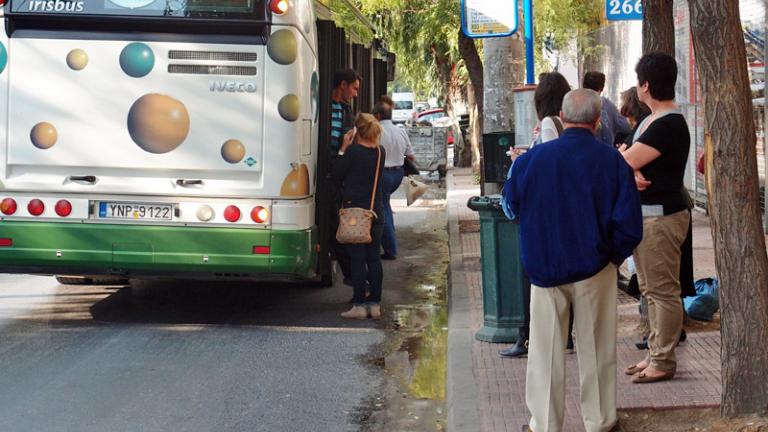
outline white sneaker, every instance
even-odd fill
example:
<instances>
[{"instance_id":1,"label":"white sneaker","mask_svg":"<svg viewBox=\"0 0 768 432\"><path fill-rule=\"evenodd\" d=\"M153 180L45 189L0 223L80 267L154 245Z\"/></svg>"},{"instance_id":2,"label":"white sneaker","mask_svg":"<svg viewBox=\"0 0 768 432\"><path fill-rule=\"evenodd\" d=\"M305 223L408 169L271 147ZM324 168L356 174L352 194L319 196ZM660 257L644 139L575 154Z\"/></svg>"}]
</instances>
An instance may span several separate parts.
<instances>
[{"instance_id":1,"label":"white sneaker","mask_svg":"<svg viewBox=\"0 0 768 432\"><path fill-rule=\"evenodd\" d=\"M365 307L361 306L354 306L347 311L340 314L342 318L351 319L355 319L362 320L367 319L367 311Z\"/></svg>"},{"instance_id":2,"label":"white sneaker","mask_svg":"<svg viewBox=\"0 0 768 432\"><path fill-rule=\"evenodd\" d=\"M381 319L381 308L380 304L374 304L370 306L370 312L372 319L377 320Z\"/></svg>"}]
</instances>

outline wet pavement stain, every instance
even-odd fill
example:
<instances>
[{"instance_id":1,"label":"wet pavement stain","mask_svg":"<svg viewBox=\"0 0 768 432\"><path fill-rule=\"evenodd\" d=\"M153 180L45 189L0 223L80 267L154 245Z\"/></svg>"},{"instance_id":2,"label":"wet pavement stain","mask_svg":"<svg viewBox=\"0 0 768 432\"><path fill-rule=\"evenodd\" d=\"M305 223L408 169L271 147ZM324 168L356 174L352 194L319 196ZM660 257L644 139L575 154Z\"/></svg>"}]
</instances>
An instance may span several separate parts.
<instances>
[{"instance_id":1,"label":"wet pavement stain","mask_svg":"<svg viewBox=\"0 0 768 432\"><path fill-rule=\"evenodd\" d=\"M387 339L367 360L372 367L383 368L386 376L382 401L376 403L365 401L371 417L364 422L357 422L361 431L441 431L445 429L445 403L448 320L447 299L447 275L449 259L444 185L435 182L428 203L421 208L395 209L407 214L397 217L398 240L401 251L397 260L385 263L384 303L386 315Z\"/></svg>"}]
</instances>

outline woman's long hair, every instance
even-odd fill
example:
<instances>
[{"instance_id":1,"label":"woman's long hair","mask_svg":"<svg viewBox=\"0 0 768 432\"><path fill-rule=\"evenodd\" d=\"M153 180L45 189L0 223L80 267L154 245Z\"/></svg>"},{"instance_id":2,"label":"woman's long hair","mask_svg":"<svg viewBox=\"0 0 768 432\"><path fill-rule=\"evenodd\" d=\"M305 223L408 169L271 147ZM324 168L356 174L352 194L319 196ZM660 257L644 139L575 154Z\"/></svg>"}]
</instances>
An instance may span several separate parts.
<instances>
[{"instance_id":1,"label":"woman's long hair","mask_svg":"<svg viewBox=\"0 0 768 432\"><path fill-rule=\"evenodd\" d=\"M355 121L355 125L358 137L374 142L378 145L380 136L382 132L382 128L376 118L370 114L364 113L357 114Z\"/></svg>"},{"instance_id":2,"label":"woman's long hair","mask_svg":"<svg viewBox=\"0 0 768 432\"><path fill-rule=\"evenodd\" d=\"M534 94L534 101L538 119L541 120L549 116L558 116L562 108L562 102L565 95L571 90L570 86L564 76L557 72L539 74L539 83Z\"/></svg>"}]
</instances>

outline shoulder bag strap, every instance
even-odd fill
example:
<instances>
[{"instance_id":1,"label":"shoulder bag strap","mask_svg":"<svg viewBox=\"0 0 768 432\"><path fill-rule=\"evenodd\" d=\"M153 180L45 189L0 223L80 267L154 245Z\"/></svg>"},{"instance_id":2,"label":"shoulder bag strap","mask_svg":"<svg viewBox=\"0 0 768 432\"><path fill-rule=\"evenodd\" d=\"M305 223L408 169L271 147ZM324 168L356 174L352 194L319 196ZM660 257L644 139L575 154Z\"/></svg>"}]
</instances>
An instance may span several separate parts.
<instances>
[{"instance_id":1,"label":"shoulder bag strap","mask_svg":"<svg viewBox=\"0 0 768 432\"><path fill-rule=\"evenodd\" d=\"M551 119L555 126L558 133L558 138L562 135L564 128L559 117L557 116L549 116L550 120Z\"/></svg>"},{"instance_id":2,"label":"shoulder bag strap","mask_svg":"<svg viewBox=\"0 0 768 432\"><path fill-rule=\"evenodd\" d=\"M377 147L378 156L376 166L376 171L371 198L370 210L373 211L377 186L378 181L380 172L381 152L381 148Z\"/></svg>"}]
</instances>

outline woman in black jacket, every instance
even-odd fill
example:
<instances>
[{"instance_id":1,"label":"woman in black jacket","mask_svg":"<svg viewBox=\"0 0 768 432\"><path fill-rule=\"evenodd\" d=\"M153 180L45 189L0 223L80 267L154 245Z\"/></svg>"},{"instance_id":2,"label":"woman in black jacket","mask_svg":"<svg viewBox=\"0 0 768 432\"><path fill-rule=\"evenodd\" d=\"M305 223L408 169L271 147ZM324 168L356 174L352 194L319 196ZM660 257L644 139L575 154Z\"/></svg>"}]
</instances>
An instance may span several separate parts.
<instances>
[{"instance_id":1,"label":"woman in black jacket","mask_svg":"<svg viewBox=\"0 0 768 432\"><path fill-rule=\"evenodd\" d=\"M380 177L386 156L385 151L378 143L382 128L371 114L359 114L355 121L355 128L345 136L341 149L342 156L333 164L332 177L342 183L342 208L369 208L373 197L373 211L378 215L383 215L383 205L381 181L376 176ZM374 219L371 231L372 242L368 244L345 244L351 259L351 276L354 291L352 308L340 315L349 319L366 319L370 309L370 316L374 319L381 319L381 299L383 275L380 252L383 229L383 220L378 217ZM366 298L366 285L369 285L369 296Z\"/></svg>"}]
</instances>

